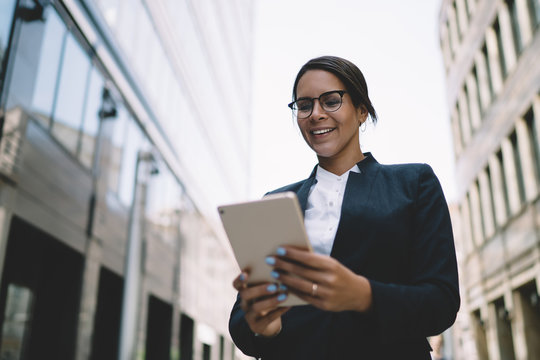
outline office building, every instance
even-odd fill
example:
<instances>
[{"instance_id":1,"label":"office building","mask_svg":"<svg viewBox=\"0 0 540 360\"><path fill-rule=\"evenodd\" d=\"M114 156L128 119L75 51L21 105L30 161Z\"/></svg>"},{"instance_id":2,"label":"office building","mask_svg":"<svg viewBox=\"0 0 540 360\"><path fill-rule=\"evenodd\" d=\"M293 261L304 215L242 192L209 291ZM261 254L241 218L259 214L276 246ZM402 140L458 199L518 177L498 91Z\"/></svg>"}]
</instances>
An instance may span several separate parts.
<instances>
[{"instance_id":1,"label":"office building","mask_svg":"<svg viewBox=\"0 0 540 360\"><path fill-rule=\"evenodd\" d=\"M440 43L443 54L447 83L447 99L452 124L459 198L458 208L454 215L455 235L459 253L462 305L454 330L453 344L455 359L540 359L540 77L540 0L442 0L440 12Z\"/></svg>"},{"instance_id":2,"label":"office building","mask_svg":"<svg viewBox=\"0 0 540 360\"><path fill-rule=\"evenodd\" d=\"M230 283L238 270L217 218L216 205L246 198L248 193L253 3L248 0L7 0L0 3L0 359L116 359L120 353L124 359L232 359L240 356L229 338L227 328L228 313L236 295Z\"/></svg>"}]
</instances>

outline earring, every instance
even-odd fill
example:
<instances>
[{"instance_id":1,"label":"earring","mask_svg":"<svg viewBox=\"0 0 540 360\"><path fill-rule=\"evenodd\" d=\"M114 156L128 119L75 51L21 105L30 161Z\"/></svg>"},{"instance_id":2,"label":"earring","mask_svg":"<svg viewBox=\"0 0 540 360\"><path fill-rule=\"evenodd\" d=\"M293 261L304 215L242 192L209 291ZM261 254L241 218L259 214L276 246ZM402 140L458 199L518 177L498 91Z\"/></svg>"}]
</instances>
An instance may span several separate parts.
<instances>
[{"instance_id":1,"label":"earring","mask_svg":"<svg viewBox=\"0 0 540 360\"><path fill-rule=\"evenodd\" d=\"M367 121L364 121L360 126L360 128L361 132L365 132L365 131L367 127Z\"/></svg>"}]
</instances>

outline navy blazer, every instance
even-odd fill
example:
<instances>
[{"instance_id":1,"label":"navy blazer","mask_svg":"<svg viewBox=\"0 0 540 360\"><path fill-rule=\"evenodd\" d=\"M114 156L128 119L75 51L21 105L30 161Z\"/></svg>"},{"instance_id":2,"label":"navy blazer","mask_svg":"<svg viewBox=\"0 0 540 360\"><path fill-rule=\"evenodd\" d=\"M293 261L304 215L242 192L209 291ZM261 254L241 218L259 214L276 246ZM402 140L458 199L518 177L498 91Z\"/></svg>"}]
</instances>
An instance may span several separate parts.
<instances>
[{"instance_id":1,"label":"navy blazer","mask_svg":"<svg viewBox=\"0 0 540 360\"><path fill-rule=\"evenodd\" d=\"M282 332L274 338L256 337L247 325L238 298L233 308L229 324L230 333L235 343L245 354L264 359L430 359L430 346L425 337L439 334L453 324L460 304L457 265L451 223L447 204L439 182L430 166L425 164L380 165L369 152L358 165L360 173L351 172L347 182L339 225L330 255L356 273L364 276L370 281L373 296L372 307L366 314L352 311L332 312L320 310L310 305L294 307L282 316ZM310 188L315 182L315 169L308 179L278 189L272 192L295 191L304 212Z\"/></svg>"}]
</instances>

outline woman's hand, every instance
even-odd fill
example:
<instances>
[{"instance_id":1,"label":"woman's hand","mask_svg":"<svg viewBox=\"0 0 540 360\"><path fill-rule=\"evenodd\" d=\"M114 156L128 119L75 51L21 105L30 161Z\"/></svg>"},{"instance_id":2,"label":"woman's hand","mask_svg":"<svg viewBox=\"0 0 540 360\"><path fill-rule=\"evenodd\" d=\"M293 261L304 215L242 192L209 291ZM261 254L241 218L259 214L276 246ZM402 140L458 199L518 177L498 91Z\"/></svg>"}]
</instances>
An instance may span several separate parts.
<instances>
[{"instance_id":1,"label":"woman's hand","mask_svg":"<svg viewBox=\"0 0 540 360\"><path fill-rule=\"evenodd\" d=\"M272 276L278 281L286 286L290 291L311 304L321 309L331 311L339 311L350 310L364 312L370 309L372 302L372 295L370 283L365 277L356 274L332 257L314 253L299 248L284 246L278 249L277 256L271 256L266 259L267 263L273 266Z\"/></svg>"},{"instance_id":2,"label":"woman's hand","mask_svg":"<svg viewBox=\"0 0 540 360\"><path fill-rule=\"evenodd\" d=\"M277 335L281 330L281 315L290 309L290 307L279 307L280 303L286 300L287 294L283 292L277 284L269 283L265 283L254 285L248 285L248 271L243 271L233 282L233 286L239 293L241 300L241 307L245 313L245 318L251 330L255 333L267 337L271 337Z\"/></svg>"}]
</instances>

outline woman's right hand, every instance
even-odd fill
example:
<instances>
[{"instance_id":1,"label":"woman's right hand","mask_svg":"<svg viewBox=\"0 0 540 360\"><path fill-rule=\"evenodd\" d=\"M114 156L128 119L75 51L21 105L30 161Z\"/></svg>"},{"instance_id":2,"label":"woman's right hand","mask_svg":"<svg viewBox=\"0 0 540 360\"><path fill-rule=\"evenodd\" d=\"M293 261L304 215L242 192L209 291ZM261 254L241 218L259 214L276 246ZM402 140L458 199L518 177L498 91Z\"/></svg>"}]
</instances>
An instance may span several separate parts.
<instances>
[{"instance_id":1,"label":"woman's right hand","mask_svg":"<svg viewBox=\"0 0 540 360\"><path fill-rule=\"evenodd\" d=\"M241 300L241 307L245 314L245 318L250 328L255 333L267 337L272 337L277 335L281 330L281 315L290 309L290 307L280 307L279 304L286 300L287 294L281 290L278 284L270 283L265 283L254 285L248 285L248 271L243 271L233 282L233 286L239 293Z\"/></svg>"}]
</instances>

